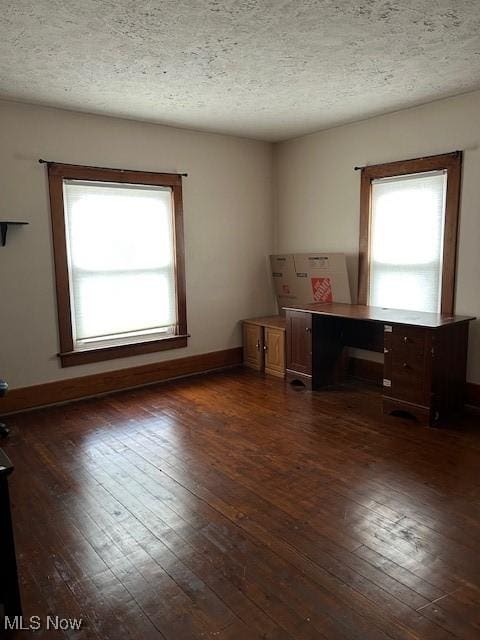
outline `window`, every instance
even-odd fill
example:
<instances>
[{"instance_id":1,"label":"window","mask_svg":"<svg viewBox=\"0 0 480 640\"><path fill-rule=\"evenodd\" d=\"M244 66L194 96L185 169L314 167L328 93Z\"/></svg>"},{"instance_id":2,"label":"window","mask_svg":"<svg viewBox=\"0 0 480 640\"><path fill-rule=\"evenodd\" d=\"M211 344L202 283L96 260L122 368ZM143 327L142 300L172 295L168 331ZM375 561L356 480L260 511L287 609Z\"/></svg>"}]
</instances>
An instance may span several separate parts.
<instances>
[{"instance_id":1,"label":"window","mask_svg":"<svg viewBox=\"0 0 480 640\"><path fill-rule=\"evenodd\" d=\"M359 279L359 303L382 307L451 314L453 313L461 164L461 152L362 168Z\"/></svg>"},{"instance_id":2,"label":"window","mask_svg":"<svg viewBox=\"0 0 480 640\"><path fill-rule=\"evenodd\" d=\"M186 346L187 339L183 244L181 176L177 174L161 174L92 168L50 163L48 167L55 257L61 360L63 366L68 366Z\"/></svg>"}]
</instances>

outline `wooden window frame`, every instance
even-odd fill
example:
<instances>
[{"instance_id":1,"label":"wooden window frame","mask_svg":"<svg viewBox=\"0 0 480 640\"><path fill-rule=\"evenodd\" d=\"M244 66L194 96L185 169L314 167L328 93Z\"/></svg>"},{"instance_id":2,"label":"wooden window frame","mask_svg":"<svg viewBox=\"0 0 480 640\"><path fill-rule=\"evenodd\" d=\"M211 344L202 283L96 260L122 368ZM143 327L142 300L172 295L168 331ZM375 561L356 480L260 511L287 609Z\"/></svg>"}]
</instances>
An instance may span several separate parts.
<instances>
[{"instance_id":1,"label":"wooden window frame","mask_svg":"<svg viewBox=\"0 0 480 640\"><path fill-rule=\"evenodd\" d=\"M63 368L78 365L178 348L186 347L188 339L186 309L185 262L182 192L182 178L180 174L159 173L91 167L87 166L53 163L47 163L52 226L60 349L59 357ZM71 305L64 208L63 185L65 180L84 180L98 182L125 183L169 187L172 191L172 199L174 215L174 239L177 321L176 334L165 338L80 350L74 350L71 310Z\"/></svg>"},{"instance_id":2,"label":"wooden window frame","mask_svg":"<svg viewBox=\"0 0 480 640\"><path fill-rule=\"evenodd\" d=\"M433 171L446 170L447 174L443 252L442 264L441 313L449 315L454 314L456 274L457 248L460 205L462 162L462 151L458 151L451 153L369 166L361 168L360 215L359 270L358 293L358 304L368 305L370 281L371 231L372 181L378 179Z\"/></svg>"}]
</instances>

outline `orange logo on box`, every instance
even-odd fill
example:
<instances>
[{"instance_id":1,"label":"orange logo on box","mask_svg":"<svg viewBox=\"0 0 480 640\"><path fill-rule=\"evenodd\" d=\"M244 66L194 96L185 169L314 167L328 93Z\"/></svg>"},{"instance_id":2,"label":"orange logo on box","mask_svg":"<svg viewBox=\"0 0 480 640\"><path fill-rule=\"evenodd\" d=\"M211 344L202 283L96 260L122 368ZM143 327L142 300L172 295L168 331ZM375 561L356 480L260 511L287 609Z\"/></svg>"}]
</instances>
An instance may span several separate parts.
<instances>
[{"instance_id":1,"label":"orange logo on box","mask_svg":"<svg viewBox=\"0 0 480 640\"><path fill-rule=\"evenodd\" d=\"M330 278L326 277L312 277L311 280L314 302L333 302L332 287Z\"/></svg>"},{"instance_id":2,"label":"orange logo on box","mask_svg":"<svg viewBox=\"0 0 480 640\"><path fill-rule=\"evenodd\" d=\"M290 293L290 289L287 283L282 285L282 290L283 294L289 295Z\"/></svg>"}]
</instances>

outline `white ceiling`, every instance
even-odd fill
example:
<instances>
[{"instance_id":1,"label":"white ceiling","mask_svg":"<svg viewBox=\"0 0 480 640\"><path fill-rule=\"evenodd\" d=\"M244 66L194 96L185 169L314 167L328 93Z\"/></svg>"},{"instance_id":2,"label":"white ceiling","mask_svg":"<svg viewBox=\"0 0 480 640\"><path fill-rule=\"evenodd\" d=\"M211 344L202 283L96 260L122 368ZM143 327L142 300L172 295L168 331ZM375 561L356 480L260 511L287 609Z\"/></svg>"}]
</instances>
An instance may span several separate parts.
<instances>
[{"instance_id":1,"label":"white ceiling","mask_svg":"<svg viewBox=\"0 0 480 640\"><path fill-rule=\"evenodd\" d=\"M192 128L276 141L447 96L480 88L480 0L71 0L2 0L0 18L0 97Z\"/></svg>"}]
</instances>

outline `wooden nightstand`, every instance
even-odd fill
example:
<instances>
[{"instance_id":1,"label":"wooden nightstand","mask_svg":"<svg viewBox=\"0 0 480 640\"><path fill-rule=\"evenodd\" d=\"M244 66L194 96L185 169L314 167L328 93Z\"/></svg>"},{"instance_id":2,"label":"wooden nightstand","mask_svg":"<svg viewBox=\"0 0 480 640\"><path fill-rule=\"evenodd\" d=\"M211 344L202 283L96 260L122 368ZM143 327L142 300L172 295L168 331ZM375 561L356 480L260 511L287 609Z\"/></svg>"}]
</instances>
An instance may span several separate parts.
<instances>
[{"instance_id":1,"label":"wooden nightstand","mask_svg":"<svg viewBox=\"0 0 480 640\"><path fill-rule=\"evenodd\" d=\"M244 365L259 371L263 371L268 374L283 378L285 377L285 318L281 316L270 316L266 317L248 319L243 321L243 357Z\"/></svg>"}]
</instances>

